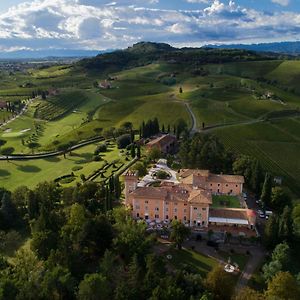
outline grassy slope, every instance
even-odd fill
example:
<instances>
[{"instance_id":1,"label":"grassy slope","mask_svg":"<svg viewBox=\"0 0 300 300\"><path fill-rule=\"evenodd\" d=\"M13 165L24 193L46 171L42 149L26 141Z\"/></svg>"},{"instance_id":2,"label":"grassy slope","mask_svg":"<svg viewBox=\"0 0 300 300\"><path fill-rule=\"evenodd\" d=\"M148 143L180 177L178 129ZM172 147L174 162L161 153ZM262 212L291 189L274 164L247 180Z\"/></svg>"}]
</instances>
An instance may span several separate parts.
<instances>
[{"instance_id":1,"label":"grassy slope","mask_svg":"<svg viewBox=\"0 0 300 300\"><path fill-rule=\"evenodd\" d=\"M93 144L82 148L72 152L72 156L68 155L65 160L63 156L39 160L9 162L3 161L0 162L0 186L13 190L18 186L25 185L29 187L33 187L42 181L53 180L61 176L74 172L76 179L72 184L81 181L80 176L82 173L86 176L90 175L94 171L101 168L104 164L104 160L109 162L118 159L123 163L125 163L125 154L122 156L116 146L110 147L108 152L103 154L103 161L97 162L93 161L93 153L96 148L97 144ZM82 167L82 169L75 171L74 167Z\"/></svg>"}]
</instances>

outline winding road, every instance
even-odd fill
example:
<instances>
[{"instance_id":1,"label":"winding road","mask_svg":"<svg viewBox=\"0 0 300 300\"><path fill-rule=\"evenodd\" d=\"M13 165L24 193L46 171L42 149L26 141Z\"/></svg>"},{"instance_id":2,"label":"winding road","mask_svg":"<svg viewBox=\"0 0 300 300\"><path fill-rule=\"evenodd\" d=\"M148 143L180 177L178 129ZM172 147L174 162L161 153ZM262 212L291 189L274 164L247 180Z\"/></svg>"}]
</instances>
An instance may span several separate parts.
<instances>
[{"instance_id":1,"label":"winding road","mask_svg":"<svg viewBox=\"0 0 300 300\"><path fill-rule=\"evenodd\" d=\"M9 160L9 161L26 160L30 160L43 159L57 156L62 155L67 151L55 151L51 152L35 154L29 155L31 154L25 155L20 154L5 156L0 156L0 161ZM92 144L96 142L104 141L104 137L95 137L97 138L92 138L88 140L84 141L73 146L68 149L67 152L69 152L88 145Z\"/></svg>"}]
</instances>

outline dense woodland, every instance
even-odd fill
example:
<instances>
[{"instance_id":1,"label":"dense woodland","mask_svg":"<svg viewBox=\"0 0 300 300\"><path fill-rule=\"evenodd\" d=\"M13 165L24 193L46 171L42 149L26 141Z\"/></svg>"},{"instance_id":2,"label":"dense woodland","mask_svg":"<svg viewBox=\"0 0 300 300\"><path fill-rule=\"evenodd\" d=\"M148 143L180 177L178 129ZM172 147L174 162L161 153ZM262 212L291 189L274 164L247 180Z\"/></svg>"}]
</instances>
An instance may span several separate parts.
<instances>
[{"instance_id":1,"label":"dense woodland","mask_svg":"<svg viewBox=\"0 0 300 300\"><path fill-rule=\"evenodd\" d=\"M18 250L13 260L8 260L2 255L0 259L0 299L154 299L233 299L274 299L280 295L280 299L299 299L300 293L297 271L291 267L300 238L300 205L293 206L290 198L282 188L274 186L271 174L264 172L257 161L245 156L236 156L226 151L218 139L213 136L196 134L193 138L183 137L179 154L181 167L207 168L215 172L232 172L245 176L248 189L260 196L265 206L274 209L274 214L267 223L263 242L271 254L262 269L264 292L248 288L233 296L235 282L232 276L225 273L221 267L216 267L204 279L195 269L188 267L179 270L170 265L165 257L161 255L155 235L147 233L145 224L132 220L130 213L120 206L120 186L113 180L106 186L91 182L85 182L74 187L64 188L55 183L48 182L40 183L33 191L23 186L12 192L1 189L0 227L2 243L12 243L18 235L31 237L30 250L24 246ZM174 243L173 247L180 249L183 242L189 235L189 230L182 224L176 221L172 225L170 238ZM174 158L167 160L174 163ZM156 158L148 157L149 161Z\"/></svg>"},{"instance_id":2,"label":"dense woodland","mask_svg":"<svg viewBox=\"0 0 300 300\"><path fill-rule=\"evenodd\" d=\"M225 49L221 50L208 48L184 48L180 49L174 48L167 44L149 43L141 42L127 49L99 55L94 58L86 59L83 60L78 64L88 70L100 70L103 72L111 72L146 65L157 61L166 62L174 64L178 64L191 67L191 66L196 67L199 65L211 63L222 63L240 61L255 61L273 59L279 56L275 54L259 54L253 51L239 50Z\"/></svg>"}]
</instances>

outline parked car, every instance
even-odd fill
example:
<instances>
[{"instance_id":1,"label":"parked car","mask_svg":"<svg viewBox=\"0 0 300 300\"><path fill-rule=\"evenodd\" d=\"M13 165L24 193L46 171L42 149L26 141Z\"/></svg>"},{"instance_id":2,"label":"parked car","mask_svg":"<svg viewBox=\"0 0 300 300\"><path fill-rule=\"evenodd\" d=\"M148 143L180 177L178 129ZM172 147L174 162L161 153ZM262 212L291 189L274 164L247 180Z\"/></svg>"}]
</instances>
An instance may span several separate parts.
<instances>
[{"instance_id":1,"label":"parked car","mask_svg":"<svg viewBox=\"0 0 300 300\"><path fill-rule=\"evenodd\" d=\"M207 246L212 247L218 248L218 246L219 246L217 242L209 240L207 242Z\"/></svg>"},{"instance_id":2,"label":"parked car","mask_svg":"<svg viewBox=\"0 0 300 300\"><path fill-rule=\"evenodd\" d=\"M259 216L259 217L264 219L266 217L264 213L260 213Z\"/></svg>"},{"instance_id":3,"label":"parked car","mask_svg":"<svg viewBox=\"0 0 300 300\"><path fill-rule=\"evenodd\" d=\"M270 216L274 213L270 210L266 210L265 212L266 216Z\"/></svg>"}]
</instances>

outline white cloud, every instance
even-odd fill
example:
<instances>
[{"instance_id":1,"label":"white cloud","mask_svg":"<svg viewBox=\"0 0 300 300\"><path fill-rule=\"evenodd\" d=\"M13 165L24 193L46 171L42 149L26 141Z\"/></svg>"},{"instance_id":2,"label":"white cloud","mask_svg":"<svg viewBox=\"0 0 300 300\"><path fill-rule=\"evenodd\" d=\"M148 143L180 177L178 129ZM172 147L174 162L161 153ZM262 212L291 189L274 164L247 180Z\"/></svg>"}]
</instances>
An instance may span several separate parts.
<instances>
[{"instance_id":1,"label":"white cloud","mask_svg":"<svg viewBox=\"0 0 300 300\"><path fill-rule=\"evenodd\" d=\"M205 9L193 10L162 10L156 0L115 1L89 0L36 0L32 2L24 3L12 8L0 16L0 49L11 49L15 47L45 48L49 47L77 49L81 48L90 49L121 48L142 40L146 40L162 42L168 42L175 45L200 45L204 43L222 42L248 42L262 40L266 41L274 39L300 39L300 14L289 12L267 13L241 7L233 1L210 0ZM201 0L185 0L191 2L204 2Z\"/></svg>"},{"instance_id":2,"label":"white cloud","mask_svg":"<svg viewBox=\"0 0 300 300\"><path fill-rule=\"evenodd\" d=\"M271 0L272 2L278 4L282 6L286 6L289 5L290 1L291 0Z\"/></svg>"}]
</instances>

